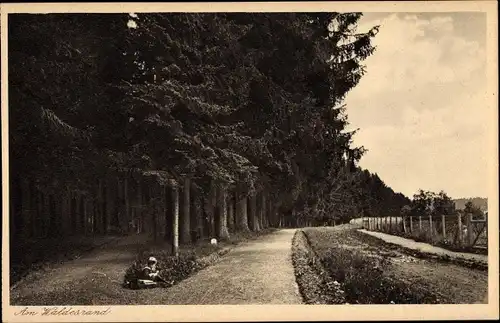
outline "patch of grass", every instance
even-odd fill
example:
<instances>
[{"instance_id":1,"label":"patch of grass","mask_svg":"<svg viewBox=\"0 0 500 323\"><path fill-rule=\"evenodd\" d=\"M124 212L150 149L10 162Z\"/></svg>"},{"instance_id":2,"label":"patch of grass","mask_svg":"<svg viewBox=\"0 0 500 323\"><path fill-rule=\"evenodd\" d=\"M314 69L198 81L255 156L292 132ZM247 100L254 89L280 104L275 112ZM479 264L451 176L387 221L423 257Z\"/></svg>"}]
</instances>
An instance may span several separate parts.
<instances>
[{"instance_id":1,"label":"patch of grass","mask_svg":"<svg viewBox=\"0 0 500 323\"><path fill-rule=\"evenodd\" d=\"M412 290L411 286L407 286L403 282L394 280L384 275L384 271L390 270L388 262L385 258L371 257L358 251L347 250L339 248L334 248L320 258L322 262L332 278L340 282L344 290L347 303L372 304L387 304L391 303L406 304L416 304L435 303L435 297Z\"/></svg>"},{"instance_id":2,"label":"patch of grass","mask_svg":"<svg viewBox=\"0 0 500 323\"><path fill-rule=\"evenodd\" d=\"M29 273L43 270L45 268L55 264L78 258L83 254L102 246L117 239L117 236L80 236L82 237L50 238L14 241L10 245L10 285L13 286Z\"/></svg>"},{"instance_id":3,"label":"patch of grass","mask_svg":"<svg viewBox=\"0 0 500 323\"><path fill-rule=\"evenodd\" d=\"M363 240L359 240L355 227L345 226L345 228L308 228L303 230L309 242L311 250L310 255L314 253L314 257L309 256L309 260L316 258L317 265L310 263L310 267L323 272L322 284L333 288L322 288L320 292L332 295L323 296L323 299L333 300L338 299L339 289L342 293L343 301L348 303L369 304L422 304L437 303L437 297L424 290L399 280L387 274L391 269L391 264L388 260L390 253L385 252L379 253L363 244Z\"/></svg>"}]
</instances>

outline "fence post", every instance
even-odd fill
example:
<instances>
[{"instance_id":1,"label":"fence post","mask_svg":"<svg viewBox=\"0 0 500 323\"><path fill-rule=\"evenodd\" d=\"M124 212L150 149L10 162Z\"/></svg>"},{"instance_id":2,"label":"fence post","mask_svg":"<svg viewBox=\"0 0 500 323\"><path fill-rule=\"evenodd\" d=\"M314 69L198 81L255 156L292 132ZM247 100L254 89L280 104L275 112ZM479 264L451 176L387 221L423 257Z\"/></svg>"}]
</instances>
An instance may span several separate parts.
<instances>
[{"instance_id":1,"label":"fence post","mask_svg":"<svg viewBox=\"0 0 500 323\"><path fill-rule=\"evenodd\" d=\"M445 221L446 219L445 214L443 214L441 215L442 221L442 234L444 239L446 239L446 228Z\"/></svg>"},{"instance_id":2,"label":"fence post","mask_svg":"<svg viewBox=\"0 0 500 323\"><path fill-rule=\"evenodd\" d=\"M393 231L393 217L391 216L389 216L389 232L392 233Z\"/></svg>"},{"instance_id":3,"label":"fence post","mask_svg":"<svg viewBox=\"0 0 500 323\"><path fill-rule=\"evenodd\" d=\"M472 247L473 239L472 221L472 215L473 214L469 213L467 215L467 234L468 242L467 240L468 245Z\"/></svg>"},{"instance_id":4,"label":"fence post","mask_svg":"<svg viewBox=\"0 0 500 323\"><path fill-rule=\"evenodd\" d=\"M401 219L402 221L403 231L406 235L407 231L406 220L406 216L402 216Z\"/></svg>"},{"instance_id":5,"label":"fence post","mask_svg":"<svg viewBox=\"0 0 500 323\"><path fill-rule=\"evenodd\" d=\"M461 245L463 241L462 230L462 225L461 214L459 213L457 213L457 217L458 231L458 244Z\"/></svg>"},{"instance_id":6,"label":"fence post","mask_svg":"<svg viewBox=\"0 0 500 323\"><path fill-rule=\"evenodd\" d=\"M413 229L412 218L414 217L410 216L409 218L410 228L410 233L413 233Z\"/></svg>"},{"instance_id":7,"label":"fence post","mask_svg":"<svg viewBox=\"0 0 500 323\"><path fill-rule=\"evenodd\" d=\"M419 230L421 233L422 229L422 217L423 216L419 215Z\"/></svg>"}]
</instances>

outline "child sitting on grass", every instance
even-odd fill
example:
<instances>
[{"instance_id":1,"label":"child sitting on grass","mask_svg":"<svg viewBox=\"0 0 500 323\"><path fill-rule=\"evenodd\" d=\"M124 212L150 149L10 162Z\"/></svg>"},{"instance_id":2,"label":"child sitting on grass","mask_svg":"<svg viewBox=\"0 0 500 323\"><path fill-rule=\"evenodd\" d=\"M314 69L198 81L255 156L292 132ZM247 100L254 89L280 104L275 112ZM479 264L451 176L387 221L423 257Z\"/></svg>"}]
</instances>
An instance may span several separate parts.
<instances>
[{"instance_id":1,"label":"child sitting on grass","mask_svg":"<svg viewBox=\"0 0 500 323\"><path fill-rule=\"evenodd\" d=\"M159 272L159 271L157 267L157 259L154 257L150 257L148 260L147 264L143 269L142 273L143 275L142 279L156 281L160 281Z\"/></svg>"}]
</instances>

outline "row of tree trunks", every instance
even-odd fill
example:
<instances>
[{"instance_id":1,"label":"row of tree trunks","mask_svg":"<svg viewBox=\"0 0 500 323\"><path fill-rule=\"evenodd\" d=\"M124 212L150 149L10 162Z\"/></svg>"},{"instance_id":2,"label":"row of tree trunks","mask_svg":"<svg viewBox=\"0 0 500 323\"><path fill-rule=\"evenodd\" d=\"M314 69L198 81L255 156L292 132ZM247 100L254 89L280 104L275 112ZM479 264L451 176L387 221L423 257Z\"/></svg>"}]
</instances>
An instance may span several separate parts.
<instances>
[{"instance_id":1,"label":"row of tree trunks","mask_svg":"<svg viewBox=\"0 0 500 323\"><path fill-rule=\"evenodd\" d=\"M12 227L17 236L25 238L37 238L72 235L95 234L104 234L116 232L129 232L131 219L135 209L139 219L143 216L140 208L143 198L140 182L135 189L137 193L135 201L131 202L129 180L98 179L93 189L85 194L71 191L63 187L59 192L46 192L35 188L32 182L24 180L19 181L20 186L18 191L11 190L13 204L11 204L12 212L18 213L13 219L18 225ZM141 230L139 222L138 230ZM21 202L16 205L16 201Z\"/></svg>"},{"instance_id":2,"label":"row of tree trunks","mask_svg":"<svg viewBox=\"0 0 500 323\"><path fill-rule=\"evenodd\" d=\"M16 196L12 200L11 224L16 237L31 238L40 238L58 236L65 236L146 233L154 240L167 240L179 244L186 244L201 238L217 238L223 240L228 239L232 232L259 231L270 226L279 227L282 220L278 215L275 207L264 191L245 196L216 183L212 184L208 193L203 195L192 181L187 177L178 187L163 186L146 178L114 177L110 175L96 179L93 186L84 193L63 188L59 194L37 190L31 181L18 181L18 188L13 184L11 192Z\"/></svg>"}]
</instances>

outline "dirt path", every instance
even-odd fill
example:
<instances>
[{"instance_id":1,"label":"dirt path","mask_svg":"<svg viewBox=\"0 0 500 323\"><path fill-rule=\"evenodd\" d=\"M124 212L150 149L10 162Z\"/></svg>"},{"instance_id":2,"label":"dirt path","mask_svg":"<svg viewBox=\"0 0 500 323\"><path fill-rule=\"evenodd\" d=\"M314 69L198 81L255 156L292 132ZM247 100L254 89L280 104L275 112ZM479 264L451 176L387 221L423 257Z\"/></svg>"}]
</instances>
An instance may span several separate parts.
<instances>
[{"instance_id":1,"label":"dirt path","mask_svg":"<svg viewBox=\"0 0 500 323\"><path fill-rule=\"evenodd\" d=\"M432 253L438 255L446 255L453 258L462 258L481 262L486 263L488 262L488 256L486 255L468 253L456 252L448 250L425 243L417 242L413 240L400 237L379 232L371 231L360 229L359 231L370 235L383 240L387 242L399 245L403 247L427 253Z\"/></svg>"},{"instance_id":2,"label":"dirt path","mask_svg":"<svg viewBox=\"0 0 500 323\"><path fill-rule=\"evenodd\" d=\"M295 230L280 230L259 240L246 243L234 249L218 263L203 270L174 286L160 297L160 303L165 304L289 304L298 304L302 303L295 280L291 258L291 243Z\"/></svg>"},{"instance_id":3,"label":"dirt path","mask_svg":"<svg viewBox=\"0 0 500 323\"><path fill-rule=\"evenodd\" d=\"M42 272L23 280L11 293L10 304L15 305L109 305L132 304L156 305L169 304L300 304L301 300L296 286L291 257L291 241L295 230L281 230L237 245L215 265L208 267L176 285L166 289L161 288L138 290L123 289L121 285L125 271L137 255L133 241L121 241L97 250L80 259L57 265L46 272Z\"/></svg>"},{"instance_id":4,"label":"dirt path","mask_svg":"<svg viewBox=\"0 0 500 323\"><path fill-rule=\"evenodd\" d=\"M74 295L74 292L79 292L80 282L90 282L83 285L88 286L104 277L111 283L115 285L120 285L123 280L123 276L128 266L134 261L137 254L137 249L138 242L132 237L125 239L118 239L106 245L100 247L86 254L81 258L58 264L40 272L35 272L29 275L17 284L11 291L11 296L10 301L11 305L48 305L67 304L63 299L72 300L68 295ZM81 297L82 301L86 297ZM80 293L81 296L86 293Z\"/></svg>"}]
</instances>

